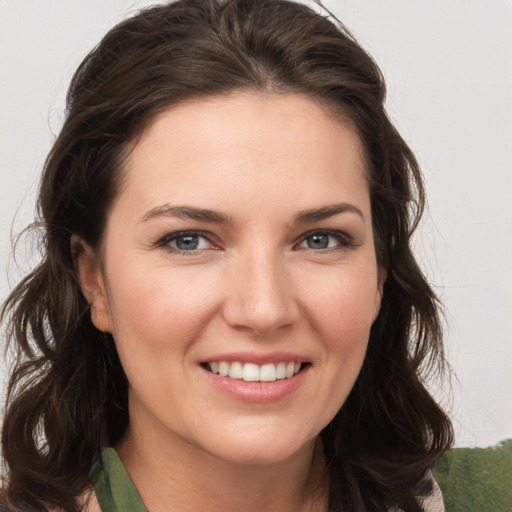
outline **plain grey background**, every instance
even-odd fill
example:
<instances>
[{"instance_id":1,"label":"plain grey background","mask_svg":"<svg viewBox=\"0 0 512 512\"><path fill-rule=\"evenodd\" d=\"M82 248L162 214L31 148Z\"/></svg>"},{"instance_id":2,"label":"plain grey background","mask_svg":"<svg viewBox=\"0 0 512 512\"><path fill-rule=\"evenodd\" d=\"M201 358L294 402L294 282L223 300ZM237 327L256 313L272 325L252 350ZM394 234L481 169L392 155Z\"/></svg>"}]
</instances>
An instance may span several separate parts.
<instances>
[{"instance_id":1,"label":"plain grey background","mask_svg":"<svg viewBox=\"0 0 512 512\"><path fill-rule=\"evenodd\" d=\"M453 414L458 446L485 446L512 436L512 77L512 2L508 0L449 0L392 0L325 0L326 4L352 31L381 65L388 84L388 112L419 158L425 174L430 207L416 240L417 251L426 272L447 307L447 342L449 359L456 373L451 399L447 382L433 391ZM74 68L110 27L136 9L156 2L123 0L0 0L0 298L4 298L10 288L34 260L30 247L20 254L19 265L15 265L10 254L11 229L18 232L32 219L35 194L42 164L63 119L65 91Z\"/></svg>"}]
</instances>

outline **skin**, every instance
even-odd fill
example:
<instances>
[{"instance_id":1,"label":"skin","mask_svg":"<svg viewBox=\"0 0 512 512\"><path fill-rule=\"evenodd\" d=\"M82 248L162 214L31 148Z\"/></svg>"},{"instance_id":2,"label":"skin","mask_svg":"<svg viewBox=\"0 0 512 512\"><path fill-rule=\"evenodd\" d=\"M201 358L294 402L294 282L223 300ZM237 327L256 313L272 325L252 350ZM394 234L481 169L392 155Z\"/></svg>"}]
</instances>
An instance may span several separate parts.
<instances>
[{"instance_id":1,"label":"skin","mask_svg":"<svg viewBox=\"0 0 512 512\"><path fill-rule=\"evenodd\" d=\"M318 435L344 403L362 367L371 326L379 312L382 281L376 261L372 232L370 200L361 140L351 126L334 118L320 104L305 96L238 92L227 96L190 101L164 112L151 123L125 163L123 186L110 211L105 235L98 254L80 240L77 261L80 281L97 328L112 333L129 382L130 426L121 443L116 448L149 510L290 511L327 510L327 486ZM281 399L267 403L248 402L226 394L210 384L211 375L201 363L234 351L257 356L283 351L299 354L308 367L298 388ZM222 213L228 223L173 215L169 207L186 206ZM180 231L198 233L196 250L183 250L183 238L171 238ZM305 213L342 204L335 214L305 218ZM319 249L318 240L328 245Z\"/></svg>"}]
</instances>

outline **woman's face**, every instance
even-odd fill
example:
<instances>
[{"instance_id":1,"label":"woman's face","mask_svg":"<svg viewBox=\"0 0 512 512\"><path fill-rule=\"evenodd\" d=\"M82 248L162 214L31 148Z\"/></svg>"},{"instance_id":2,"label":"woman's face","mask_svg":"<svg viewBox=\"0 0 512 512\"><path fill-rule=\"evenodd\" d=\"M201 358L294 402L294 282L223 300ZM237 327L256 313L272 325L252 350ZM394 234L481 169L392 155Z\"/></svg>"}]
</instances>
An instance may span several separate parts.
<instances>
[{"instance_id":1,"label":"woman's face","mask_svg":"<svg viewBox=\"0 0 512 512\"><path fill-rule=\"evenodd\" d=\"M381 290L372 234L371 210L361 140L350 126L334 120L320 105L303 95L234 94L227 96L190 101L164 112L151 124L128 158L122 188L110 211L98 270L83 258L79 266L82 284L92 307L94 325L112 333L129 383L131 433L163 447L181 443L229 461L259 463L283 461L310 445L342 406L362 366L371 326L379 311Z\"/></svg>"}]
</instances>

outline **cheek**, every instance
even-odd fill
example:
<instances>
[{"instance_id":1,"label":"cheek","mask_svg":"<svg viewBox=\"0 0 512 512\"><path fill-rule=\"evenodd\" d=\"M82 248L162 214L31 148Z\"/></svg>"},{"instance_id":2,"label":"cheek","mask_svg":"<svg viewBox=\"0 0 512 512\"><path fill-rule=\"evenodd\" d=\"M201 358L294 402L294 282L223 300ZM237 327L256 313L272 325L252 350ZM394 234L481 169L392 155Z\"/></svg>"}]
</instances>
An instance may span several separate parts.
<instances>
[{"instance_id":1,"label":"cheek","mask_svg":"<svg viewBox=\"0 0 512 512\"><path fill-rule=\"evenodd\" d=\"M197 277L193 275L194 270L187 272L171 272L165 268L149 271L141 269L130 272L112 272L109 300L114 336L120 352L129 350L139 353L143 351L149 354L153 350L156 357L162 357L165 352L174 352L175 347L182 347L195 339L217 309L215 293L216 285L207 275L202 275L202 286L197 286Z\"/></svg>"},{"instance_id":2,"label":"cheek","mask_svg":"<svg viewBox=\"0 0 512 512\"><path fill-rule=\"evenodd\" d=\"M316 279L316 286L308 286L302 292L303 306L306 310L316 332L323 334L325 340L332 344L332 348L342 350L353 344L357 345L367 340L371 326L379 309L379 298L376 273L371 268L361 272L340 272L336 274L332 274L324 280Z\"/></svg>"},{"instance_id":3,"label":"cheek","mask_svg":"<svg viewBox=\"0 0 512 512\"><path fill-rule=\"evenodd\" d=\"M318 421L321 428L325 427L340 409L347 398L359 374L365 358L371 326L374 318L377 289L376 280L366 276L372 273L370 268L367 274L351 273L340 273L324 281L324 287L314 288L314 293L310 290L308 295L303 291L304 297L308 297L303 303L317 346L321 348L319 366L322 373L319 388L312 390L309 399L318 405Z\"/></svg>"},{"instance_id":4,"label":"cheek","mask_svg":"<svg viewBox=\"0 0 512 512\"><path fill-rule=\"evenodd\" d=\"M188 366L193 353L192 347L215 312L216 306L212 291L213 285L202 287L193 286L194 283L189 276L175 273L171 277L168 269L155 272L143 272L143 279L138 272L111 274L112 280L119 277L112 285L112 292L109 301L112 306L112 316L113 334L118 353L133 394L138 404L143 404L151 410L156 410L170 400L180 401L180 396L187 391L183 387L183 370Z\"/></svg>"}]
</instances>

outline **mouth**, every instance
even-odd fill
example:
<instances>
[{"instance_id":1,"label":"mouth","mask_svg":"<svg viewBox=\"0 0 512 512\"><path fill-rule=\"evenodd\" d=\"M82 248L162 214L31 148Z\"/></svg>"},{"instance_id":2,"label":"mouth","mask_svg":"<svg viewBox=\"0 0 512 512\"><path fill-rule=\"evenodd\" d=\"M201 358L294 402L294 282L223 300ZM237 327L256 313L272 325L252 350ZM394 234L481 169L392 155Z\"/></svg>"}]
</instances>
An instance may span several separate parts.
<instances>
[{"instance_id":1,"label":"mouth","mask_svg":"<svg viewBox=\"0 0 512 512\"><path fill-rule=\"evenodd\" d=\"M284 380L292 378L305 369L311 363L301 362L285 361L260 365L249 362L243 363L239 361L213 361L201 363L201 366L208 371L219 376L237 380L242 380L246 382L273 382L277 380Z\"/></svg>"}]
</instances>

